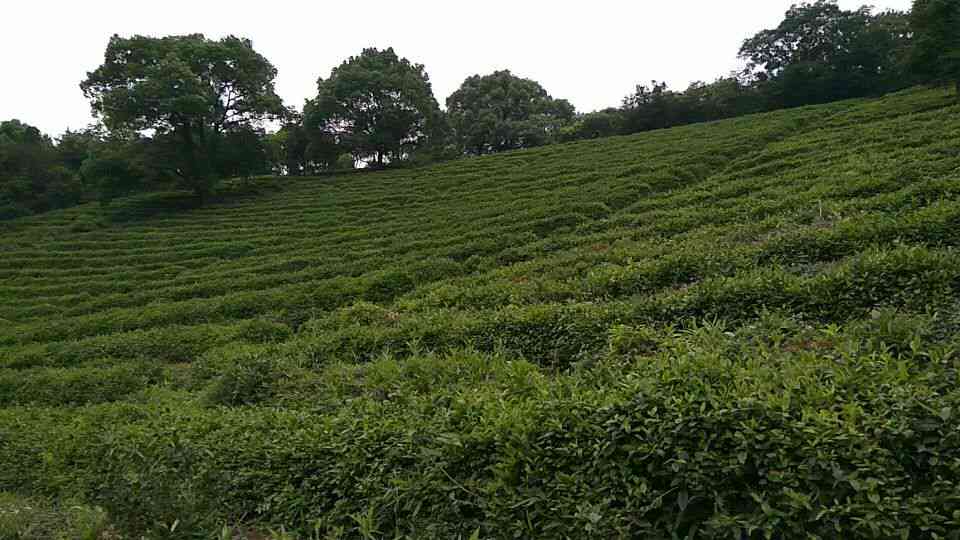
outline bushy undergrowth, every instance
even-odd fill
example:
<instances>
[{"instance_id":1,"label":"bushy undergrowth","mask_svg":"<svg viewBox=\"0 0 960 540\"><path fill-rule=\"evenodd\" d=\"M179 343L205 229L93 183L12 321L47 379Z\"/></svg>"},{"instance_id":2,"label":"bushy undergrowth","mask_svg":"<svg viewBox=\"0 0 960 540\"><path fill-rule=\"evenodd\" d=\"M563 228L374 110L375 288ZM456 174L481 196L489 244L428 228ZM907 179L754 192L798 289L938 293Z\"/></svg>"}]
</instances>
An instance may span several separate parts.
<instances>
[{"instance_id":1,"label":"bushy undergrowth","mask_svg":"<svg viewBox=\"0 0 960 540\"><path fill-rule=\"evenodd\" d=\"M7 540L97 540L110 538L113 533L107 523L107 517L102 509L90 508L68 500L57 504L41 499L20 497L9 493L0 492L0 539Z\"/></svg>"},{"instance_id":2,"label":"bushy undergrowth","mask_svg":"<svg viewBox=\"0 0 960 540\"><path fill-rule=\"evenodd\" d=\"M941 91L914 90L880 99L843 102L625 137L561 145L410 170L272 183L202 208L155 211L155 198L78 208L5 223L0 235L0 493L0 536L91 534L119 538L710 538L960 538L960 408L957 377L960 318L960 152L960 106ZM2 512L26 500L45 529L32 529Z\"/></svg>"}]
</instances>

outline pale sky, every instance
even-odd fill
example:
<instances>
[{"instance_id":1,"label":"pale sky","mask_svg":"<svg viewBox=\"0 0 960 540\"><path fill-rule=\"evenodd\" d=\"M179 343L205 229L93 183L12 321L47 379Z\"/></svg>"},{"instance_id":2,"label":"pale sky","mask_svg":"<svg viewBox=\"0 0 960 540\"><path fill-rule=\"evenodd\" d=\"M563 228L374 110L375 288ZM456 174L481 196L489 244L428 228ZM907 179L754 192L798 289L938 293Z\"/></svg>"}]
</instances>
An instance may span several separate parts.
<instances>
[{"instance_id":1,"label":"pale sky","mask_svg":"<svg viewBox=\"0 0 960 540\"><path fill-rule=\"evenodd\" d=\"M668 82L671 88L682 89L695 80L711 80L741 66L736 57L741 41L762 29L776 26L793 0L592 0L588 1L506 0L465 1L455 0L250 1L188 0L141 1L127 0L0 0L0 74L0 120L18 118L55 137L67 128L80 129L93 120L78 84L102 62L106 43L113 33L155 35L201 33L213 38L231 34L252 39L254 47L278 68L277 91L287 104L302 108L303 100L315 94L317 76L327 77L331 69L366 47L393 47L399 55L425 65L440 106L467 76L504 69L539 82L555 97L569 99L581 113L618 104L636 85L655 79ZM873 3L877 9L909 9L912 0L879 0ZM840 0L841 7L853 9L865 2Z\"/></svg>"}]
</instances>

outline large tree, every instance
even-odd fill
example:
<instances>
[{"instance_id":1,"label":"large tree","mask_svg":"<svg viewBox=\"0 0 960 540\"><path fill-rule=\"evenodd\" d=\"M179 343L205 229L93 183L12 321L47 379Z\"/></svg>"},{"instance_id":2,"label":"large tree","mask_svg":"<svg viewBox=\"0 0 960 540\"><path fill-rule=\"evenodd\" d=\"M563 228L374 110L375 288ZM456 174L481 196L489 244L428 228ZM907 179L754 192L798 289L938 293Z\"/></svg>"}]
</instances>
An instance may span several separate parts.
<instances>
[{"instance_id":1,"label":"large tree","mask_svg":"<svg viewBox=\"0 0 960 540\"><path fill-rule=\"evenodd\" d=\"M776 28L761 31L743 43L739 55L747 61L747 73L759 84L767 84L768 90L776 96L782 106L792 106L882 93L904 84L902 73L902 58L909 39L906 15L898 12L886 12L874 15L867 6L854 10L842 10L834 0L818 0L814 2L792 6Z\"/></svg>"},{"instance_id":2,"label":"large tree","mask_svg":"<svg viewBox=\"0 0 960 540\"><path fill-rule=\"evenodd\" d=\"M430 143L441 130L442 114L433 93L429 78L423 66L400 57L390 48L383 50L369 47L332 70L329 79L318 79L318 96L304 107L304 123L312 133L310 137L315 150L325 140L334 139L341 147L353 153L357 159L371 159L376 166L382 166L387 162L401 160L418 148Z\"/></svg>"},{"instance_id":3,"label":"large tree","mask_svg":"<svg viewBox=\"0 0 960 540\"><path fill-rule=\"evenodd\" d=\"M744 41L739 55L748 60L748 69L755 70L763 77L775 77L791 65L801 63L832 63L835 57L845 49L845 44L852 36L851 29L859 24L859 20L867 16L866 8L853 12L844 11L832 0L819 0L815 2L791 6L777 28L763 30Z\"/></svg>"},{"instance_id":4,"label":"large tree","mask_svg":"<svg viewBox=\"0 0 960 540\"><path fill-rule=\"evenodd\" d=\"M80 87L91 102L94 113L102 118L106 126L113 131L132 132L153 131L159 136L176 141L178 164L176 170L181 179L201 197L210 190L215 172L217 142L230 132L247 133L262 121L280 116L283 112L282 102L273 89L277 71L268 60L254 50L250 40L231 36L218 40L210 40L199 34L158 38L142 36L126 38L114 35L108 43L103 64L88 75Z\"/></svg>"},{"instance_id":5,"label":"large tree","mask_svg":"<svg viewBox=\"0 0 960 540\"><path fill-rule=\"evenodd\" d=\"M914 44L911 53L911 66L916 74L923 80L938 83L949 83L955 86L960 98L960 0L915 0L910 18L911 28L914 33Z\"/></svg>"},{"instance_id":6,"label":"large tree","mask_svg":"<svg viewBox=\"0 0 960 540\"><path fill-rule=\"evenodd\" d=\"M574 107L566 100L552 98L542 86L535 81L515 76L508 70L501 70L485 76L475 75L466 79L458 89L446 101L449 121L457 142L465 153L480 154L543 145L559 138L561 128L573 121L576 113Z\"/></svg>"}]
</instances>

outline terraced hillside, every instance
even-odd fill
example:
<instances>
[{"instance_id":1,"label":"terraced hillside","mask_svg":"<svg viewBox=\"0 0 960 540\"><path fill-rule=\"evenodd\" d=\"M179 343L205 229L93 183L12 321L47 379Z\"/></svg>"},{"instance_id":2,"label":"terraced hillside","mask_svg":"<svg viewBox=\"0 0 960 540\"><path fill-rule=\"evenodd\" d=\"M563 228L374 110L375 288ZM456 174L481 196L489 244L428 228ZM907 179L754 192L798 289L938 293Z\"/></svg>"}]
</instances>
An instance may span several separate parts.
<instances>
[{"instance_id":1,"label":"terraced hillside","mask_svg":"<svg viewBox=\"0 0 960 540\"><path fill-rule=\"evenodd\" d=\"M0 492L0 537L198 537L411 538L957 538L960 527L960 389L957 384L960 293L960 104L940 90L914 90L880 99L852 101L674 129L465 160L421 169L316 179L267 179L201 209L182 208L176 194L87 206L5 224L0 239Z\"/></svg>"}]
</instances>

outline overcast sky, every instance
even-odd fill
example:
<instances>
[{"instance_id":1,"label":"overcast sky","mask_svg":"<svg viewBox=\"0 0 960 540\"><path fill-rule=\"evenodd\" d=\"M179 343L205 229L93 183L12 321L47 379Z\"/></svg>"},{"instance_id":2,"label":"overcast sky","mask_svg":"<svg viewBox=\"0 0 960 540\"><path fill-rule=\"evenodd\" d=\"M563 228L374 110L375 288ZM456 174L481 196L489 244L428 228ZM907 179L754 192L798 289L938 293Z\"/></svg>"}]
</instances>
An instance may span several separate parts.
<instances>
[{"instance_id":1,"label":"overcast sky","mask_svg":"<svg viewBox=\"0 0 960 540\"><path fill-rule=\"evenodd\" d=\"M680 90L693 80L711 80L739 67L736 54L743 39L762 29L776 26L793 0L625 0L551 1L547 0L425 1L257 1L171 0L146 2L129 0L3 0L0 39L0 120L17 118L53 135L86 126L92 119L78 83L102 62L105 45L113 33L156 35L202 33L212 38L232 34L252 39L255 48L278 68L277 90L287 104L299 106L316 91L316 78L366 47L394 47L398 54L425 65L440 106L467 76L505 69L539 82L555 97L568 99L582 112L618 105L637 83L658 79ZM878 9L908 9L912 0L879 0L873 3ZM864 2L840 0L842 7L855 8Z\"/></svg>"}]
</instances>

